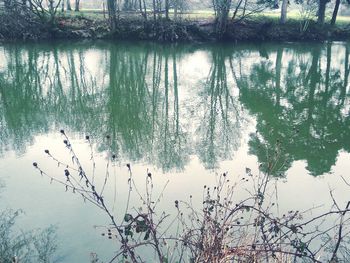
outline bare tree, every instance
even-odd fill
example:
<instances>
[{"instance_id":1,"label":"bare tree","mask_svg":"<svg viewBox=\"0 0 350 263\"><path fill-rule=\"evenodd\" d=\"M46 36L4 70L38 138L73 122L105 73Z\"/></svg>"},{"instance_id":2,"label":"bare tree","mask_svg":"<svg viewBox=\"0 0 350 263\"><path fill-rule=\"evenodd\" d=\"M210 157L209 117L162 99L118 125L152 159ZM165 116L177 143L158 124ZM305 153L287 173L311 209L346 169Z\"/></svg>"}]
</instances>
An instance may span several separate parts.
<instances>
[{"instance_id":1,"label":"bare tree","mask_svg":"<svg viewBox=\"0 0 350 263\"><path fill-rule=\"evenodd\" d=\"M116 13L116 1L114 0L107 0L107 4L108 14L109 24L112 31L114 31L116 27L117 20Z\"/></svg>"},{"instance_id":2,"label":"bare tree","mask_svg":"<svg viewBox=\"0 0 350 263\"><path fill-rule=\"evenodd\" d=\"M216 30L217 35L218 33L219 38L223 37L223 36L226 32L227 25L229 12L231 7L232 0L213 0L213 5L215 14Z\"/></svg>"},{"instance_id":3,"label":"bare tree","mask_svg":"<svg viewBox=\"0 0 350 263\"><path fill-rule=\"evenodd\" d=\"M325 20L326 5L331 1L329 0L319 0L319 4L317 16L318 16L317 21L320 24L324 24Z\"/></svg>"},{"instance_id":4,"label":"bare tree","mask_svg":"<svg viewBox=\"0 0 350 263\"><path fill-rule=\"evenodd\" d=\"M170 5L169 4L169 0L165 0L165 16L166 20L169 20L169 11Z\"/></svg>"},{"instance_id":5,"label":"bare tree","mask_svg":"<svg viewBox=\"0 0 350 263\"><path fill-rule=\"evenodd\" d=\"M30 5L32 9L32 12L43 21L53 24L55 21L57 12L62 0L54 1L56 0L29 0Z\"/></svg>"},{"instance_id":6,"label":"bare tree","mask_svg":"<svg viewBox=\"0 0 350 263\"><path fill-rule=\"evenodd\" d=\"M341 2L341 0L336 0L332 15L331 21L331 25L335 25L336 20L338 13ZM350 0L346 0L346 3L349 4L350 4Z\"/></svg>"},{"instance_id":7,"label":"bare tree","mask_svg":"<svg viewBox=\"0 0 350 263\"><path fill-rule=\"evenodd\" d=\"M288 2L290 1L286 0L282 0L281 12L280 21L281 24L285 24L287 20L287 12Z\"/></svg>"},{"instance_id":8,"label":"bare tree","mask_svg":"<svg viewBox=\"0 0 350 263\"><path fill-rule=\"evenodd\" d=\"M67 11L71 11L72 10L71 5L71 4L70 0L67 0L66 3L67 8L66 9Z\"/></svg>"},{"instance_id":9,"label":"bare tree","mask_svg":"<svg viewBox=\"0 0 350 263\"><path fill-rule=\"evenodd\" d=\"M78 12L80 11L80 0L75 0L75 11Z\"/></svg>"}]
</instances>

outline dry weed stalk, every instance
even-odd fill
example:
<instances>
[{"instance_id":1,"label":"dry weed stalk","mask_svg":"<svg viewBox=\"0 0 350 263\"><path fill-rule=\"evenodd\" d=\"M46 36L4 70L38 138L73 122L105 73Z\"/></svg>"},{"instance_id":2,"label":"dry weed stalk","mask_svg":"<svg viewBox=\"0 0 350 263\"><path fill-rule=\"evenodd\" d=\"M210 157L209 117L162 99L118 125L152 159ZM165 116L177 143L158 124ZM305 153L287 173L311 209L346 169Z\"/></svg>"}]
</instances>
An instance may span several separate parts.
<instances>
[{"instance_id":1,"label":"dry weed stalk","mask_svg":"<svg viewBox=\"0 0 350 263\"><path fill-rule=\"evenodd\" d=\"M246 167L246 175L237 182L231 182L227 172L217 176L217 181L214 187L204 186L202 207L195 206L192 201L192 195L189 201L174 200L176 214L171 216L171 213L159 212L157 207L161 201L165 186L159 196L153 197L153 185L152 174L147 171L145 178L145 195L138 190L134 181L131 165L127 164L129 175L128 183L129 187L128 197L125 212L121 218L116 218L112 211L110 203L104 199L104 190L109 181L109 166L116 159L115 154L109 152L105 179L103 185L98 189L94 182L95 172L95 162L90 136L85 137L91 148L91 160L93 164L93 170L92 175L88 175L80 162L66 133L61 130L65 145L71 156L72 164L65 164L55 158L49 150L45 150L46 154L63 168L65 180L59 179L43 171L37 163L33 163L34 167L42 174L54 181L63 185L65 189L81 195L83 199L99 207L107 216L111 222L111 226L106 227L106 234L109 239L116 238L120 244L119 252L108 262L122 260L136 262L147 262L151 260L142 256L144 249L153 251L157 262L308 262L340 262L340 255L346 255L339 250L347 250L346 238L349 233L349 203L345 208L341 208L333 198L334 205L326 212L310 218L306 216L306 212L294 210L280 216L276 212L276 199L272 190L271 173L277 169L276 165L282 165L279 159L281 147L277 147L269 157L267 163L260 166L260 172L255 176L250 169ZM142 210L133 209L129 205L131 193L138 195L143 206ZM242 188L247 188L247 194L245 198L239 200L236 194ZM328 220L335 220L331 226L320 227ZM99 261L94 256L94 262Z\"/></svg>"}]
</instances>

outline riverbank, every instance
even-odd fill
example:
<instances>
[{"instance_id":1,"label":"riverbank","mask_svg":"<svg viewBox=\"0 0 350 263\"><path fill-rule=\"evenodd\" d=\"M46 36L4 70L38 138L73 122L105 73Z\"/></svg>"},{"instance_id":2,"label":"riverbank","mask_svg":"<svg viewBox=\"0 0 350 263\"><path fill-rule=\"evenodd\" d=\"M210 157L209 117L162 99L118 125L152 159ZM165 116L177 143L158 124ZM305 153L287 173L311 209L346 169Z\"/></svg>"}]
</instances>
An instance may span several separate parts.
<instances>
[{"instance_id":1,"label":"riverbank","mask_svg":"<svg viewBox=\"0 0 350 263\"><path fill-rule=\"evenodd\" d=\"M291 20L283 25L279 24L278 20L267 17L263 17L258 19L248 19L238 22L229 22L226 34L220 40L215 33L215 25L212 19L185 20L173 21L162 20L155 23L154 21L146 21L135 18L121 18L116 27L115 31L109 31L107 20L81 16L66 16L58 17L55 25L49 25L28 19L19 21L9 20L4 16L0 16L0 40L5 41L21 40L74 39L105 39L128 40L147 40L163 42L201 42L230 41L234 42L245 41L314 41L337 40L346 40L350 38L350 25L345 24L333 26L325 25L322 26L311 20L307 25L298 20Z\"/></svg>"}]
</instances>

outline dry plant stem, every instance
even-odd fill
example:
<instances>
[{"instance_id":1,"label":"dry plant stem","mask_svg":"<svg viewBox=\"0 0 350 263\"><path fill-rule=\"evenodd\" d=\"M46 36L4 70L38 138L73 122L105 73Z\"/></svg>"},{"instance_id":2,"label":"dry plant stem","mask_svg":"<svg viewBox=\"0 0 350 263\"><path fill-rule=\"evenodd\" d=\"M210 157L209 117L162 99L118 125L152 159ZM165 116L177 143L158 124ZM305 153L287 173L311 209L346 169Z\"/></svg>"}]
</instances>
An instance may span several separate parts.
<instances>
[{"instance_id":1,"label":"dry plant stem","mask_svg":"<svg viewBox=\"0 0 350 263\"><path fill-rule=\"evenodd\" d=\"M349 201L346 206L345 210L342 212L341 213L341 217L339 226L337 242L334 250L332 256L331 261L333 261L337 260L337 254L341 241L343 237L342 238L343 224L344 217L346 213L347 211L348 213L348 209L350 205L350 201ZM336 203L335 200L334 202ZM339 210L339 207L338 208Z\"/></svg>"},{"instance_id":2,"label":"dry plant stem","mask_svg":"<svg viewBox=\"0 0 350 263\"><path fill-rule=\"evenodd\" d=\"M129 187L128 191L128 195L125 211L124 215L125 213L126 215L129 210L129 207L130 199L132 188L132 174L131 169L129 164L128 166L129 176L128 183ZM124 220L125 219L122 219L120 224L122 224Z\"/></svg>"},{"instance_id":3,"label":"dry plant stem","mask_svg":"<svg viewBox=\"0 0 350 263\"><path fill-rule=\"evenodd\" d=\"M124 252L126 251L129 256L130 256L131 260L135 263L139 262L136 257L132 248L128 244L128 240L124 238L116 222L114 217L109 210L106 205L104 201L103 196L96 191L95 185L91 182L81 164L72 146L68 137L62 129L60 134L65 138L64 142L67 148L72 155L72 162L77 164L80 177L85 180L87 189L91 187L91 191L87 191L82 188L78 189L73 186L68 185L69 182L71 185L71 181L72 180L68 179L73 177L69 175L67 176L67 183L57 180L50 176L49 177L53 180L60 183L77 191L82 193L82 197L103 210L107 214L116 230L121 240L122 246ZM48 176L46 172L45 174L40 168L38 168L36 163L35 167L39 169L40 173ZM86 194L91 195L86 197Z\"/></svg>"},{"instance_id":4,"label":"dry plant stem","mask_svg":"<svg viewBox=\"0 0 350 263\"><path fill-rule=\"evenodd\" d=\"M48 156L59 165L65 165L66 181L57 179L47 174L34 163L41 174L75 192L80 193L85 200L89 201L104 211L112 222L112 226L118 232L117 237L121 244L121 248L109 262L113 262L121 256L127 255L132 262L143 262L142 258L136 254L135 250L141 247L152 248L159 262L187 262L186 253L195 262L225 262L229 261L248 262L269 262L279 260L283 261L285 257L296 262L299 257L320 263L325 261L319 258L321 249L310 246L317 240L328 235L338 226L335 245L327 256L331 260L336 260L345 237L349 234L344 227L348 225L350 220L347 215L350 210L350 201L345 209L341 209L330 191L334 205L326 212L303 221L303 215L313 210L309 209L303 212L290 211L281 218L276 216L272 209L278 199L276 183L270 190L270 182L273 171L279 168L280 149L278 144L273 154L266 148L268 159L266 166L260 166L261 170L257 176L253 175L250 169L246 167L246 176L232 185L226 173L216 175L216 184L213 188L205 186L203 192L203 204L200 210L194 206L191 195L189 202L175 200L176 214L173 219L166 220L170 216L164 212L157 214L157 207L165 190L168 181L158 196L154 196L154 188L152 175L148 170L145 179L145 196L141 194L136 186L130 164L127 164L128 170L128 193L124 219L118 225L113 215L104 201L103 194L108 183L110 164L115 159L108 154L105 177L101 188L98 192L93 180L95 176L95 163L90 138L88 140L91 151L91 160L93 164L93 175L91 180L83 168L66 134L61 130L66 146L72 156L73 165L67 165L61 162L47 151ZM130 201L132 192L136 194L143 203L145 210L134 210L134 216L128 213L130 209ZM236 190L245 186L246 181L252 182L252 191L243 188L248 196L240 200L236 200ZM327 218L337 216L337 224L327 227L323 225ZM328 238L322 245L329 245L332 239ZM141 221L143 230L137 230ZM319 226L314 229L308 229L315 224ZM135 230L138 236L128 233ZM165 221L169 224L164 227ZM69 173L74 170L74 174Z\"/></svg>"},{"instance_id":5,"label":"dry plant stem","mask_svg":"<svg viewBox=\"0 0 350 263\"><path fill-rule=\"evenodd\" d=\"M89 136L86 136L86 138L89 144L90 150L90 159L92 162L93 171L92 172L92 178L91 180L94 185L95 174L96 166L93 150L92 144Z\"/></svg>"}]
</instances>

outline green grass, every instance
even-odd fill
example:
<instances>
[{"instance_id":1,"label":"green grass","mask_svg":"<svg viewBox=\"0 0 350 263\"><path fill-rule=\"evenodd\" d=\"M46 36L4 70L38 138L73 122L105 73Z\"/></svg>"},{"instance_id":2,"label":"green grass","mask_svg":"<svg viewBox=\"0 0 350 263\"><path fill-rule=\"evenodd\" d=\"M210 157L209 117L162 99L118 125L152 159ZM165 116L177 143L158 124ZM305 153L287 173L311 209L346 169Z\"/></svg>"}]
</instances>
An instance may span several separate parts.
<instances>
[{"instance_id":1,"label":"green grass","mask_svg":"<svg viewBox=\"0 0 350 263\"><path fill-rule=\"evenodd\" d=\"M297 10L292 10L294 11L288 12L287 17L288 20L300 21L303 19L301 15ZM337 17L336 24L340 26L347 25L350 23L350 16L342 16L338 15ZM265 18L269 18L279 20L280 16L280 14L279 13L271 12L263 12L265 13L259 14L256 16L255 17L261 16ZM326 19L326 23L329 23L331 19L331 15L327 15L325 21ZM311 18L313 19L311 20L317 21L317 17L315 16Z\"/></svg>"},{"instance_id":2,"label":"green grass","mask_svg":"<svg viewBox=\"0 0 350 263\"><path fill-rule=\"evenodd\" d=\"M84 17L92 19L104 19L107 15L107 13L104 14L102 9L81 9L81 12L69 11L71 12L59 13L62 15L69 17L69 16L76 17ZM193 21L198 20L209 20L214 18L214 12L210 10L200 10L196 11L188 11L184 13L179 15L182 19L193 20ZM250 17L254 20L270 20L278 22L280 17L280 10L272 11L265 11L261 13L255 14ZM303 18L298 10L290 10L287 15L287 19L292 22L300 22ZM344 26L350 24L350 16L338 16L336 23L339 26ZM135 14L126 14L126 15L121 12L121 16L124 17L132 16ZM331 17L327 15L326 19L326 23L329 23ZM173 10L170 10L170 16L173 16ZM317 17L316 16L311 19L316 21ZM233 16L231 12L229 17ZM139 13L135 12L136 16Z\"/></svg>"}]
</instances>

